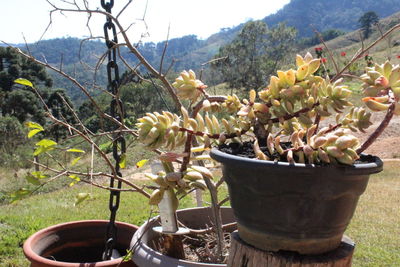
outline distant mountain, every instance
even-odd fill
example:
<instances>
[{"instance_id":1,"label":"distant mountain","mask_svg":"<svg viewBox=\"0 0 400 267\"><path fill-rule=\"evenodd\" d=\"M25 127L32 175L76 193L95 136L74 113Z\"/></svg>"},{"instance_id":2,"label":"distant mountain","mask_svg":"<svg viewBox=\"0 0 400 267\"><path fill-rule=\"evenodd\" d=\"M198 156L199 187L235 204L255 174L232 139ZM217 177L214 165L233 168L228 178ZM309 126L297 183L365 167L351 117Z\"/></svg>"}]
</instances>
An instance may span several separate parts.
<instances>
[{"instance_id":1,"label":"distant mountain","mask_svg":"<svg viewBox=\"0 0 400 267\"><path fill-rule=\"evenodd\" d=\"M320 31L331 29L343 30L347 32L358 28L358 18L367 11L374 11L382 18L390 15L400 10L400 0L337 0L333 1L321 0L293 0L276 13L268 16L263 19L270 28L283 21L288 25L297 28L300 38L313 35L310 24ZM105 54L105 44L100 41L83 41L76 38L60 38L49 40L45 40L35 44L30 44L30 52L40 59L44 58L50 63L58 66L62 65L64 70L76 76L79 81L83 83L90 82L96 73L87 66L80 64L81 61L94 67L98 60ZM194 34L169 40L164 59L163 70L168 68L173 61L172 70L178 72L184 69L190 69L198 70L205 67L202 64L210 60L218 51L220 47L230 42L242 28L244 24L231 28L226 28L204 40L198 39ZM144 43L136 44L140 52L158 69L166 42L155 43ZM55 80L55 87L66 88L70 96L79 102L81 96L73 86L63 78L51 73ZM104 64L96 74L98 84L104 85L106 81ZM135 59L126 49L121 49L121 54L130 63L135 65ZM125 70L121 62L121 73ZM20 45L21 49L26 46Z\"/></svg>"},{"instance_id":2,"label":"distant mountain","mask_svg":"<svg viewBox=\"0 0 400 267\"><path fill-rule=\"evenodd\" d=\"M276 13L268 16L263 19L270 26L275 25L280 22L284 21L289 25L297 28L300 36L310 36L314 34L310 25L313 25L317 30L322 31L330 29L337 29L345 31L355 30L359 27L358 20L365 12L372 11L376 12L380 18L383 18L400 11L400 0L336 0L332 1L322 0L292 0Z\"/></svg>"}]
</instances>

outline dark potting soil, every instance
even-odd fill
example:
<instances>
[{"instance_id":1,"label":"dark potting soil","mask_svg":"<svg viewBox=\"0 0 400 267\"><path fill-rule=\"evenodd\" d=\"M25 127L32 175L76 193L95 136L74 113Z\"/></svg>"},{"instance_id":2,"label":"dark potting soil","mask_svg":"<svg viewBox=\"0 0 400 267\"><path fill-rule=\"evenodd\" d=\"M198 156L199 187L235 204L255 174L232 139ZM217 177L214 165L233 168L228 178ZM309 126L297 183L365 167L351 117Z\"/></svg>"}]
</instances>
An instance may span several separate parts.
<instances>
[{"instance_id":1,"label":"dark potting soil","mask_svg":"<svg viewBox=\"0 0 400 267\"><path fill-rule=\"evenodd\" d=\"M185 236L182 241L184 250L185 256L184 260L195 262L207 263L222 264L227 262L228 256L231 241L230 238L230 233L224 233L224 243L225 247L223 253L223 259L218 260L216 256L216 237L215 233L209 233L205 234L201 234ZM163 245L162 236L158 240L154 240L151 246L153 249L165 255L166 253Z\"/></svg>"},{"instance_id":2,"label":"dark potting soil","mask_svg":"<svg viewBox=\"0 0 400 267\"><path fill-rule=\"evenodd\" d=\"M253 142L245 141L247 142L240 143L236 143L222 144L218 146L218 149L223 152L229 154L242 157L249 158L256 158L253 147ZM270 158L277 159L280 161L286 161L286 159L281 157L277 152L276 152L271 155L269 152L268 148L265 146L260 146L261 151ZM289 148L289 143L281 143L281 145L284 150L288 148Z\"/></svg>"},{"instance_id":3,"label":"dark potting soil","mask_svg":"<svg viewBox=\"0 0 400 267\"><path fill-rule=\"evenodd\" d=\"M256 158L253 147L253 142L246 141L242 143L236 143L222 144L217 147L222 152L233 155L248 158ZM271 155L267 147L265 146L260 146L261 151L270 158L273 159L284 162L288 162L285 156L281 156L280 154L276 152ZM375 162L375 157L371 155L362 155L360 159L355 161L354 165L355 164ZM281 147L285 150L291 147L289 142L281 142ZM323 162L313 163L317 165L323 166L330 165ZM294 155L295 162L297 162L297 157L298 156ZM348 166L340 163L332 163L345 166Z\"/></svg>"},{"instance_id":4,"label":"dark potting soil","mask_svg":"<svg viewBox=\"0 0 400 267\"><path fill-rule=\"evenodd\" d=\"M92 262L99 262L103 261L102 256L104 250L104 246L93 246L89 247L85 246L79 246L75 247L67 247L57 251L53 251L50 253L46 253L41 256L54 261L74 263L79 262L85 263ZM120 255L124 255L127 253L122 250L118 250Z\"/></svg>"}]
</instances>

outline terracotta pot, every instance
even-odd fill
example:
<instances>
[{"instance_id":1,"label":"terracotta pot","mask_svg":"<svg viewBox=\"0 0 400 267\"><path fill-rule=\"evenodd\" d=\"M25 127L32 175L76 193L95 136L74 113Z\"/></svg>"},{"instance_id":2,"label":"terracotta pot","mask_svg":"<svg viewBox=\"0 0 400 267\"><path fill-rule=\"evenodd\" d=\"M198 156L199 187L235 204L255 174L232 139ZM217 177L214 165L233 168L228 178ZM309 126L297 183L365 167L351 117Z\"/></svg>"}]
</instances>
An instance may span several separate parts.
<instances>
[{"instance_id":1,"label":"terracotta pot","mask_svg":"<svg viewBox=\"0 0 400 267\"><path fill-rule=\"evenodd\" d=\"M344 232L354 213L360 195L365 191L370 175L381 171L384 163L378 158L371 156L361 156L363 162L352 166L338 165L331 165L319 166L308 164L291 164L283 162L263 161L235 156L214 149L210 152L212 158L222 163L224 177L227 184L232 208L237 219L239 236L245 242L263 250L274 251L285 250L298 252L302 254L318 254L333 250L339 246Z\"/></svg>"},{"instance_id":2,"label":"terracotta pot","mask_svg":"<svg viewBox=\"0 0 400 267\"><path fill-rule=\"evenodd\" d=\"M101 256L104 249L106 228L108 223L106 220L88 220L86 221L79 221L64 223L49 227L39 231L28 238L24 244L23 249L25 255L31 263L31 267L45 267L49 266L62 267L89 267L124 266L122 267L136 266L133 262L129 261L121 264L122 258L106 261L101 261ZM131 238L137 230L138 226L120 222L116 222L117 230L117 240L116 249L123 255L129 247Z\"/></svg>"},{"instance_id":3,"label":"terracotta pot","mask_svg":"<svg viewBox=\"0 0 400 267\"><path fill-rule=\"evenodd\" d=\"M157 240L160 238L160 234L152 230L153 227L160 225L159 215L140 227L132 239L131 246L135 245L136 249L133 252L133 261L140 267L199 267L203 266L210 267L223 267L227 264L218 264L194 262L174 258L164 255L157 251L151 248L150 244L151 244L153 240ZM178 210L177 212L178 220L191 229L203 229L210 226L213 223L211 222L212 214L211 209L207 207L202 207L200 208L194 208ZM235 222L235 221L231 207L222 207L221 212L223 224L227 224ZM231 232L235 230L237 226L234 226L229 229L224 230Z\"/></svg>"}]
</instances>

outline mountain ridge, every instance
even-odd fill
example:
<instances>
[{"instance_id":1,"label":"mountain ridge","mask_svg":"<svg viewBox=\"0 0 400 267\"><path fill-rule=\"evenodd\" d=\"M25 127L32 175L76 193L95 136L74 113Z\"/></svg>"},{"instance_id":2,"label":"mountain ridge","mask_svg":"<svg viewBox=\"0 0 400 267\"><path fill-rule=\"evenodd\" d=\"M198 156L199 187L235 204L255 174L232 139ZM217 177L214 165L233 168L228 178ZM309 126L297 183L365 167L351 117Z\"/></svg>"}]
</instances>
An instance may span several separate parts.
<instances>
[{"instance_id":1,"label":"mountain ridge","mask_svg":"<svg viewBox=\"0 0 400 267\"><path fill-rule=\"evenodd\" d=\"M308 25L312 24L320 31L328 30L333 28L348 31L358 28L358 19L363 13L375 8L381 18L400 10L400 0L382 0L378 1L368 0L335 1L315 0L292 0L274 14L269 15L262 19L270 28L282 21L297 28L300 37L309 35L312 30ZM79 65L81 61L94 66L105 51L106 47L102 40L81 42L79 38L59 38L41 41L35 44L30 44L30 52L41 60L44 54L47 62L60 66L61 62L68 73L77 73L81 82L89 82L94 73ZM202 64L210 60L218 51L220 47L230 42L243 27L244 23L231 28L225 28L204 40L198 39L196 35L189 35L168 40L167 52L163 60L168 64L164 64L164 72L171 62L175 62L172 70L178 72L184 69L199 69L203 68ZM158 69L160 65L160 60L166 41L155 43L151 42L137 44L139 51ZM70 95L74 95L74 89L60 78L55 78L55 84L59 87L66 87ZM121 49L121 55L127 58L128 62L135 65L134 57L128 53L127 49ZM107 80L103 77L105 69L101 69L98 81L102 84ZM19 45L22 49L26 45Z\"/></svg>"}]
</instances>

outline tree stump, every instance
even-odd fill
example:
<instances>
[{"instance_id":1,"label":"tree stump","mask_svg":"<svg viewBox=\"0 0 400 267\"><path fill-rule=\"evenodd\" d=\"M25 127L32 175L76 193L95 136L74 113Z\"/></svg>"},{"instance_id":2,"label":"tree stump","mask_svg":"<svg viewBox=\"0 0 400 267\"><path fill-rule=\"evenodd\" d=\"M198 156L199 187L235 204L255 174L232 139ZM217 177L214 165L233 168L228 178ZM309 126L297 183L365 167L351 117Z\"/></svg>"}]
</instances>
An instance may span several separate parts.
<instances>
[{"instance_id":1,"label":"tree stump","mask_svg":"<svg viewBox=\"0 0 400 267\"><path fill-rule=\"evenodd\" d=\"M352 262L352 257L355 245L351 239L345 236L343 238L340 246L335 250L319 255L301 255L295 252L289 252L285 251L273 252L259 250L241 240L236 230L231 236L231 244L227 266L228 267L275 267L279 266L292 267L350 267Z\"/></svg>"}]
</instances>

